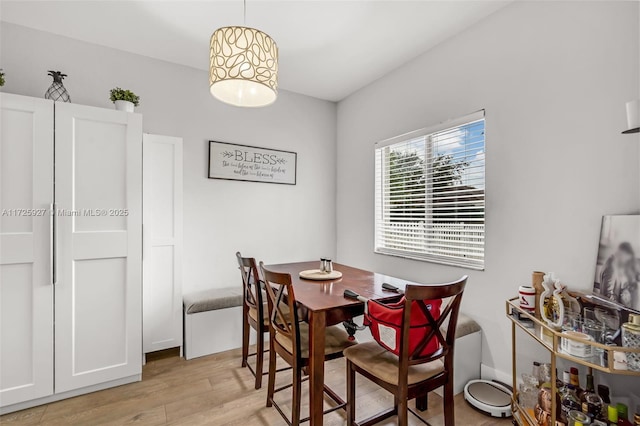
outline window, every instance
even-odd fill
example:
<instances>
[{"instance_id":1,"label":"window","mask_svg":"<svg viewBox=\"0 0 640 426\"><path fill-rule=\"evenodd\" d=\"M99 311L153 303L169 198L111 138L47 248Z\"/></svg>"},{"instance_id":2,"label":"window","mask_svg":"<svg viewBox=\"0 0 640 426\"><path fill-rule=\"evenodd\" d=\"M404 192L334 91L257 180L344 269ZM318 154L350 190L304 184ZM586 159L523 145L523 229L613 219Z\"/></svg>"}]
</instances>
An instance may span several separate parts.
<instances>
[{"instance_id":1,"label":"window","mask_svg":"<svg viewBox=\"0 0 640 426\"><path fill-rule=\"evenodd\" d=\"M483 270L484 266L485 180L485 140L484 111L429 129L424 129L384 141L376 144L375 157L376 188L375 251L379 253Z\"/></svg>"}]
</instances>

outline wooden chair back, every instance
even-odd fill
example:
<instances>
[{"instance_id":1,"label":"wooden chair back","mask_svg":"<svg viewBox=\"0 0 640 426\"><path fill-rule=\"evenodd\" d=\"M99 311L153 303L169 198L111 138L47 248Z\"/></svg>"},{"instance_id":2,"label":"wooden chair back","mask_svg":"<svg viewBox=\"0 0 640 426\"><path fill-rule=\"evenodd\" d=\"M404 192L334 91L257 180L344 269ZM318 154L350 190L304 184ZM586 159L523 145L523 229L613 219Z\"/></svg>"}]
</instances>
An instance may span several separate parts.
<instances>
[{"instance_id":1,"label":"wooden chair back","mask_svg":"<svg viewBox=\"0 0 640 426\"><path fill-rule=\"evenodd\" d=\"M454 282L438 285L407 285L405 291L405 305L402 324L399 361L400 381L407 380L407 374L409 366L433 361L445 357L445 370L452 371L453 361L453 353L457 321L462 297L468 276L465 276ZM412 309L420 309L428 320L429 330L421 339L417 346L410 352L409 347L410 317ZM427 301L441 299L442 305L439 318L436 320L427 306ZM434 338L440 342L440 349L431 355L425 356L420 355L424 348ZM444 337L442 331L443 327L447 330Z\"/></svg>"},{"instance_id":2,"label":"wooden chair back","mask_svg":"<svg viewBox=\"0 0 640 426\"><path fill-rule=\"evenodd\" d=\"M242 257L241 253L237 252L236 254L242 278L243 292L243 299L246 309L256 309L258 319L263 318L263 303L264 303L262 290L263 286L256 263L255 258L248 258Z\"/></svg>"},{"instance_id":3,"label":"wooden chair back","mask_svg":"<svg viewBox=\"0 0 640 426\"><path fill-rule=\"evenodd\" d=\"M276 332L291 340L294 353L294 357L299 358L301 353L300 348L300 331L298 325L298 316L294 291L290 274L274 272L265 268L263 262L260 262L260 268L264 277L269 313L270 334L275 341ZM287 313L285 307L289 309Z\"/></svg>"}]
</instances>

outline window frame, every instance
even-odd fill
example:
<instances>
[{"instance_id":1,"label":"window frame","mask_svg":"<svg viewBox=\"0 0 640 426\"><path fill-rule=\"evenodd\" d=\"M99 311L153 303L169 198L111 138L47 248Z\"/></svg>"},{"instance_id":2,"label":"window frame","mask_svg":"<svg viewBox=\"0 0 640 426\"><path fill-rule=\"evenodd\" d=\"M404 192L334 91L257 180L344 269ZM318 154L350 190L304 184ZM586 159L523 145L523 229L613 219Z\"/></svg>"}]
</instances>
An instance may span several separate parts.
<instances>
[{"instance_id":1,"label":"window frame","mask_svg":"<svg viewBox=\"0 0 640 426\"><path fill-rule=\"evenodd\" d=\"M486 156L486 128L485 109L432 126L423 128L377 142L374 151L374 181L375 191L374 210L374 253L379 254L429 262L443 265L460 267L472 270L484 271L485 267L486 233L486 162L483 168L483 197L482 260L475 260L458 258L426 253L422 254L408 249L396 249L385 247L385 244L380 244L382 230L379 225L386 225L384 214L385 184L378 180L384 180L386 167L385 162L386 157L382 152L384 148L397 144L407 143L412 140L422 138L428 138L436 134L474 123L480 121L484 121L483 151ZM429 210L429 203L426 202L430 195L428 191L428 183L425 192L425 212ZM427 242L431 239L425 237L423 241ZM426 152L431 149L427 145ZM462 243L466 241L459 239ZM424 225L426 230L428 225Z\"/></svg>"}]
</instances>

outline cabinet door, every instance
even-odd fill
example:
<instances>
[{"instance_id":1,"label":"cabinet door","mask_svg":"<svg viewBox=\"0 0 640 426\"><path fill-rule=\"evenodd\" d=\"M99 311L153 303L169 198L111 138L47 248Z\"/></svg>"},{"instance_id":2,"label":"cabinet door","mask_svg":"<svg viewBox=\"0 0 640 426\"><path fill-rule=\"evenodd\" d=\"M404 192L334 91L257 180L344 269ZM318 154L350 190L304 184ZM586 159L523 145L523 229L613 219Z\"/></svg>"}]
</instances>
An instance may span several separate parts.
<instances>
[{"instance_id":1,"label":"cabinet door","mask_svg":"<svg viewBox=\"0 0 640 426\"><path fill-rule=\"evenodd\" d=\"M144 353L175 347L182 346L182 192L182 138L145 134L143 140L143 315L143 339Z\"/></svg>"},{"instance_id":2,"label":"cabinet door","mask_svg":"<svg viewBox=\"0 0 640 426\"><path fill-rule=\"evenodd\" d=\"M55 103L55 179L55 195L58 212L56 231L57 248L56 253L57 279L55 290L55 325L56 345L55 372L57 393L140 374L142 361L141 256L142 119L140 115L71 104Z\"/></svg>"},{"instance_id":3,"label":"cabinet door","mask_svg":"<svg viewBox=\"0 0 640 426\"><path fill-rule=\"evenodd\" d=\"M5 94L0 94L1 117L0 126L0 210L2 214L0 218L0 406L7 406L53 394L53 288L50 256L52 239L50 223L50 205L53 201L53 101Z\"/></svg>"}]
</instances>

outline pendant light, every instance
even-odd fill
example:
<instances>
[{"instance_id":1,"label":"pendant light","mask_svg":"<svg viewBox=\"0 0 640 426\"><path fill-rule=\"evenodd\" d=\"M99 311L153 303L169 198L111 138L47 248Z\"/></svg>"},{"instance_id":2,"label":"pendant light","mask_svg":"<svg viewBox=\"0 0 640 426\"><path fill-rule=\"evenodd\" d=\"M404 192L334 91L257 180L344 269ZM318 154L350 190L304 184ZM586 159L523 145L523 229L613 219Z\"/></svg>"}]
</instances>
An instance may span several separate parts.
<instances>
[{"instance_id":1,"label":"pendant light","mask_svg":"<svg viewBox=\"0 0 640 426\"><path fill-rule=\"evenodd\" d=\"M211 36L210 45L210 70L209 74L210 92L217 99L225 103L240 107L259 107L266 106L274 102L277 96L278 49L274 40L264 32L244 26L229 26L217 29ZM244 20L246 26L246 0L243 0L244 14Z\"/></svg>"}]
</instances>

